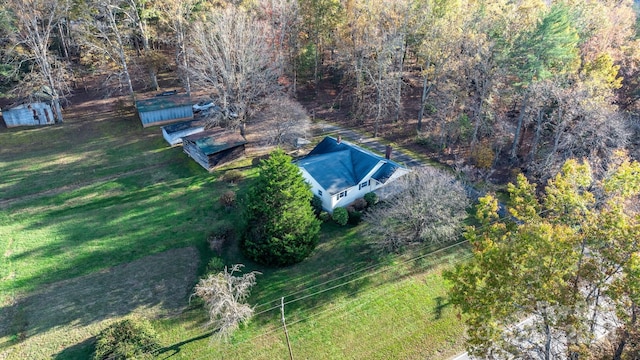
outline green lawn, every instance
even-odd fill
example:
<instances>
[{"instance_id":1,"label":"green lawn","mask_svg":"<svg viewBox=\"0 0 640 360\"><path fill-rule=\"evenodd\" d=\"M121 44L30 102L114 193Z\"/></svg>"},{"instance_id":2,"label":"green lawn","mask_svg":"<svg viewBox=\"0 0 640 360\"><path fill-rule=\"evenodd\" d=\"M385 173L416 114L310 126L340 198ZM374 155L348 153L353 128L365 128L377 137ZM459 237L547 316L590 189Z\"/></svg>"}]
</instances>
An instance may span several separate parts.
<instances>
[{"instance_id":1,"label":"green lawn","mask_svg":"<svg viewBox=\"0 0 640 360\"><path fill-rule=\"evenodd\" d=\"M0 130L0 358L86 358L91 352L92 336L113 321L133 313L152 318L165 346L159 358L213 358L268 359L288 357L277 304L285 295L287 319L295 358L446 358L462 350L462 325L447 302L441 271L468 254L467 248L459 247L411 260L434 249L425 249L403 256L377 257L360 234L363 225L343 228L333 224L324 224L320 244L310 258L297 265L279 269L264 268L245 259L234 243L223 252L227 264L242 263L262 273L250 299L258 315L226 343L212 342L203 326L206 313L195 303L188 305L188 294L211 254L206 241L211 231L223 222L240 225L239 212L226 210L218 204L218 195L231 188L242 196L251 183L255 170L247 169L248 159L228 167L243 167L247 178L238 185L229 185L219 180L221 172L208 173L182 153L182 148L169 148L161 137L159 128L142 129L136 119L106 112L81 119L68 119L65 124L41 128Z\"/></svg>"},{"instance_id":2,"label":"green lawn","mask_svg":"<svg viewBox=\"0 0 640 360\"><path fill-rule=\"evenodd\" d=\"M295 267L267 272L259 277L251 302L256 305L257 316L246 326L237 331L228 342L211 341L211 333L204 330L200 308L191 309L178 318L155 322L162 335L166 347L159 353L159 358L192 359L208 358L261 359L287 358L288 351L280 320L279 298L285 294L286 316L294 357L308 359L446 359L462 351L464 326L446 299L446 287L442 278L442 270L466 256L469 251L463 246L455 247L447 251L416 260L406 259L380 259L366 263L361 240L353 233L339 234L333 225L323 227L325 237L322 243L310 259ZM351 241L351 246L341 247ZM342 277L334 281L330 278Z\"/></svg>"}]
</instances>

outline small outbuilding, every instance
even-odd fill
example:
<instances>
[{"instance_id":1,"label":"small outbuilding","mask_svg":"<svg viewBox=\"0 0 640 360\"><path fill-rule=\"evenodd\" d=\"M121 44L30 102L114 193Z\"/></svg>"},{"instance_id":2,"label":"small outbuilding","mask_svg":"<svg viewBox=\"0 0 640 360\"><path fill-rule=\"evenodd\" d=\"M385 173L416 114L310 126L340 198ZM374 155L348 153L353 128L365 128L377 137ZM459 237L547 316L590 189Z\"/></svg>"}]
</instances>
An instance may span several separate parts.
<instances>
[{"instance_id":1,"label":"small outbuilding","mask_svg":"<svg viewBox=\"0 0 640 360\"><path fill-rule=\"evenodd\" d=\"M177 123L166 125L162 127L162 133L165 140L172 146L181 145L183 141L182 138L191 135L199 133L204 131L204 121L200 120L192 120L188 121L180 122Z\"/></svg>"},{"instance_id":2,"label":"small outbuilding","mask_svg":"<svg viewBox=\"0 0 640 360\"><path fill-rule=\"evenodd\" d=\"M136 101L136 107L143 127L153 126L166 124L183 120L188 120L193 119L193 114L192 103L189 95L185 94L174 94L176 95L160 96Z\"/></svg>"},{"instance_id":3,"label":"small outbuilding","mask_svg":"<svg viewBox=\"0 0 640 360\"><path fill-rule=\"evenodd\" d=\"M55 120L51 107L49 104L42 102L38 102L34 103L26 104L3 110L2 115L7 128L21 126L33 126L54 124Z\"/></svg>"},{"instance_id":4,"label":"small outbuilding","mask_svg":"<svg viewBox=\"0 0 640 360\"><path fill-rule=\"evenodd\" d=\"M244 156L246 140L238 133L219 128L217 129L209 130L182 138L183 140L183 151L203 167L210 171L216 167Z\"/></svg>"}]
</instances>

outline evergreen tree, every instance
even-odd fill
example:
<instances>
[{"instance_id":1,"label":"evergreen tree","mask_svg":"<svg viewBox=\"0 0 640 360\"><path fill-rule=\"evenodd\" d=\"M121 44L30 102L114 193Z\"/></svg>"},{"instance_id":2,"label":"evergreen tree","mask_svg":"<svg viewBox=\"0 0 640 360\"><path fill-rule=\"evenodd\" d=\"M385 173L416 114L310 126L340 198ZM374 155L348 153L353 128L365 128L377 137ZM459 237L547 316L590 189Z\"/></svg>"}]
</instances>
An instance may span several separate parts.
<instances>
[{"instance_id":1,"label":"evergreen tree","mask_svg":"<svg viewBox=\"0 0 640 360\"><path fill-rule=\"evenodd\" d=\"M510 55L510 60L514 69L514 73L519 79L518 87L522 88L524 92L511 151L511 158L516 158L525 114L530 102L529 96L531 95L528 89L533 83L576 71L580 64L579 50L578 45L580 40L577 31L572 23L568 6L559 4L551 7L549 13L544 16L539 24L530 32L525 32L517 40L513 51Z\"/></svg>"},{"instance_id":2,"label":"evergreen tree","mask_svg":"<svg viewBox=\"0 0 640 360\"><path fill-rule=\"evenodd\" d=\"M292 264L300 261L309 255L316 245L320 227L320 223L315 217L310 203L312 196L309 185L305 182L299 169L282 150L275 150L268 159L261 162L258 179L248 195L245 209L247 225L242 240L242 246L247 256L263 264L280 266Z\"/></svg>"}]
</instances>

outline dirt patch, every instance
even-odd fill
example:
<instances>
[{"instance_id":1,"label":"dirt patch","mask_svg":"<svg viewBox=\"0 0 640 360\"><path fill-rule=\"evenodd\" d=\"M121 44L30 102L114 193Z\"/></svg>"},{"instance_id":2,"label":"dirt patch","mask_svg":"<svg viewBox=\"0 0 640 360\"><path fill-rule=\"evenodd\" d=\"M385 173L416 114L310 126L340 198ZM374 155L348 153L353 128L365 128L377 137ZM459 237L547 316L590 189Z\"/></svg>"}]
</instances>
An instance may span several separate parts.
<instances>
[{"instance_id":1,"label":"dirt patch","mask_svg":"<svg viewBox=\"0 0 640 360\"><path fill-rule=\"evenodd\" d=\"M188 297L196 280L199 255L197 249L191 247L171 250L85 276L52 284L36 292L18 298L0 308L0 359L25 359L48 358L66 348L90 338L113 321L130 314L137 314L152 318L172 316L181 312L188 303Z\"/></svg>"}]
</instances>

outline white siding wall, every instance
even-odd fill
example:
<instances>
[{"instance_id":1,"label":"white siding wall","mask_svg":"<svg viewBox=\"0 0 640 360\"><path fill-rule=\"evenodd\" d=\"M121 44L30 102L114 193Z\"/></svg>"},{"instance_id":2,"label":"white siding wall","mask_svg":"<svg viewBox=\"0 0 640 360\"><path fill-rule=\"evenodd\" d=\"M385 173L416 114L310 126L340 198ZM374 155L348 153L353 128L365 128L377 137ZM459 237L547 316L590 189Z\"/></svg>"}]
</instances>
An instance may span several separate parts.
<instances>
[{"instance_id":1,"label":"white siding wall","mask_svg":"<svg viewBox=\"0 0 640 360\"><path fill-rule=\"evenodd\" d=\"M367 179L362 181L361 184L366 183L369 185L362 187L358 185L352 187L346 190L347 192L346 196L339 198L340 193L332 195L331 199L332 207L331 211L337 207L344 207L348 205L357 199L364 197L365 194L374 190L374 186L375 180L371 180Z\"/></svg>"},{"instance_id":2,"label":"white siding wall","mask_svg":"<svg viewBox=\"0 0 640 360\"><path fill-rule=\"evenodd\" d=\"M373 191L384 186L384 184L380 183L375 180L370 178L383 164L382 160L378 165L374 167L361 183L346 190L346 196L340 197L340 193L336 194L330 194L316 182L314 178L304 169L300 168L304 178L311 186L312 193L321 197L323 209L331 213L337 207L345 207L357 199L364 197L365 194ZM405 174L409 171L404 169L398 169L387 182L388 183ZM362 183L367 183L367 186L361 187ZM322 196L319 195L318 190L322 191Z\"/></svg>"},{"instance_id":3,"label":"white siding wall","mask_svg":"<svg viewBox=\"0 0 640 360\"><path fill-rule=\"evenodd\" d=\"M311 186L311 190L313 194L319 196L322 200L322 208L328 211L332 209L331 204L331 197L326 190L322 188L316 180L304 169L300 168L301 171L304 178ZM323 195L319 195L319 191L321 191Z\"/></svg>"}]
</instances>

